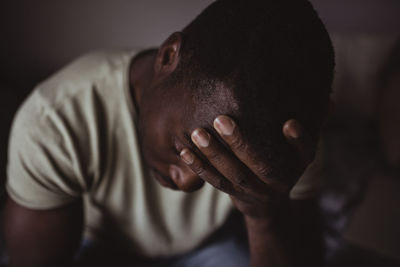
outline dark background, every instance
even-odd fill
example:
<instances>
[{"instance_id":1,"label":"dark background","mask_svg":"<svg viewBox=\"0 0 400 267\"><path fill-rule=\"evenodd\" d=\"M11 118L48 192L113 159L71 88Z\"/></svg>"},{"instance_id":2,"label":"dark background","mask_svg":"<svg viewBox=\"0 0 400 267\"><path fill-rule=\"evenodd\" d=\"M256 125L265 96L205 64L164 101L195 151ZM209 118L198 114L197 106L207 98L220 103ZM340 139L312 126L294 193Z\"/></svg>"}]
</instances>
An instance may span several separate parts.
<instances>
[{"instance_id":1,"label":"dark background","mask_svg":"<svg viewBox=\"0 0 400 267\"><path fill-rule=\"evenodd\" d=\"M1 82L3 86L25 88L42 79L58 68L77 56L90 50L102 48L123 48L157 46L173 31L179 30L212 1L208 0L187 1L183 0L112 0L53 1L49 0L2 0L0 4L0 30L1 34L0 51ZM390 35L398 32L400 21L400 2L396 0L312 0L331 33L351 35L383 34Z\"/></svg>"}]
</instances>

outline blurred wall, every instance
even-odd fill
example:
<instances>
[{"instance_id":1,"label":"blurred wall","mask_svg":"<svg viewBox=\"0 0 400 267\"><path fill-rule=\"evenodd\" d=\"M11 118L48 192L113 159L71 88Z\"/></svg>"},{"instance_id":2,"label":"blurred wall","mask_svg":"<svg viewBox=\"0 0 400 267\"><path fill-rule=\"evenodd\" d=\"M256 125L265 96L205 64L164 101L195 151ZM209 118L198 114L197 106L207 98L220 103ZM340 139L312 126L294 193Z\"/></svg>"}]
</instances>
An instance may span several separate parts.
<instances>
[{"instance_id":1,"label":"blurred wall","mask_svg":"<svg viewBox=\"0 0 400 267\"><path fill-rule=\"evenodd\" d=\"M208 0L107 0L78 0L65 1L43 0L1 0L0 5L0 31L1 35L0 50L0 65L1 71L0 82L10 87L20 87L29 86L73 58L89 50L112 47L119 48L156 46L172 32L180 29L212 1ZM331 32L349 34L390 34L398 31L400 23L400 1L394 0L312 0L315 6Z\"/></svg>"},{"instance_id":2,"label":"blurred wall","mask_svg":"<svg viewBox=\"0 0 400 267\"><path fill-rule=\"evenodd\" d=\"M41 78L73 58L90 50L102 48L122 48L156 46L172 32L180 29L186 24L211 1L207 0L194 1L174 0L139 0L135 1L123 0L84 0L80 1L26 0L24 1L3 1L2 16L5 21L2 25L6 28L6 37L2 45L1 53L3 73L12 75L5 80L9 80L13 76L11 87L24 82L18 76L23 75L26 81Z\"/></svg>"}]
</instances>

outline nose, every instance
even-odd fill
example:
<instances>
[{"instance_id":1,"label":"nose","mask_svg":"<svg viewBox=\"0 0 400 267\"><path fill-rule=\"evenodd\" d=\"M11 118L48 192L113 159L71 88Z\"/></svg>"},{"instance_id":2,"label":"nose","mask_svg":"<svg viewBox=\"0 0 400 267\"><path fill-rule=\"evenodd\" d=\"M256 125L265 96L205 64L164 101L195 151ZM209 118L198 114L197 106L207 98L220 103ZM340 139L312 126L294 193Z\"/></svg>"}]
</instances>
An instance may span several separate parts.
<instances>
[{"instance_id":1,"label":"nose","mask_svg":"<svg viewBox=\"0 0 400 267\"><path fill-rule=\"evenodd\" d=\"M180 190L184 191L185 192L192 192L196 190L197 190L203 186L204 182L201 178L188 167L184 165L180 166L181 165L170 165L169 168L169 173L171 178Z\"/></svg>"}]
</instances>

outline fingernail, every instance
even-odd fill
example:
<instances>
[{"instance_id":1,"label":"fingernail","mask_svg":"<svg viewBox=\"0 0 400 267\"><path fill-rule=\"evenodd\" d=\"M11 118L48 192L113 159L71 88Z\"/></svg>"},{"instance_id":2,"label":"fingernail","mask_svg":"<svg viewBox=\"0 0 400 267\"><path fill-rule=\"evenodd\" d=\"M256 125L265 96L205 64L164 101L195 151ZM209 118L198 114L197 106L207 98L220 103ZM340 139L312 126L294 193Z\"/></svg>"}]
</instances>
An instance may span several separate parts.
<instances>
[{"instance_id":1,"label":"fingernail","mask_svg":"<svg viewBox=\"0 0 400 267\"><path fill-rule=\"evenodd\" d=\"M298 129L291 129L289 132L290 137L294 139L295 139L299 138L300 134L298 131Z\"/></svg>"},{"instance_id":2,"label":"fingernail","mask_svg":"<svg viewBox=\"0 0 400 267\"><path fill-rule=\"evenodd\" d=\"M214 127L220 134L227 135L232 135L233 132L235 127L235 122L234 124L233 120L226 116L225 116L221 115L223 116L218 116L214 121Z\"/></svg>"},{"instance_id":3,"label":"fingernail","mask_svg":"<svg viewBox=\"0 0 400 267\"><path fill-rule=\"evenodd\" d=\"M287 134L290 138L295 139L299 138L301 133L300 134L300 130L298 122L293 120L294 121L290 121L290 124L286 124L285 126L286 128Z\"/></svg>"},{"instance_id":4,"label":"fingernail","mask_svg":"<svg viewBox=\"0 0 400 267\"><path fill-rule=\"evenodd\" d=\"M210 139L210 137L208 133L203 130L199 129L196 129L192 134L192 138L193 142L197 144L199 146L204 147L208 147Z\"/></svg>"},{"instance_id":5,"label":"fingernail","mask_svg":"<svg viewBox=\"0 0 400 267\"><path fill-rule=\"evenodd\" d=\"M180 156L183 161L187 164L189 165L193 163L194 162L194 158L193 154L186 149L184 149L180 152Z\"/></svg>"}]
</instances>

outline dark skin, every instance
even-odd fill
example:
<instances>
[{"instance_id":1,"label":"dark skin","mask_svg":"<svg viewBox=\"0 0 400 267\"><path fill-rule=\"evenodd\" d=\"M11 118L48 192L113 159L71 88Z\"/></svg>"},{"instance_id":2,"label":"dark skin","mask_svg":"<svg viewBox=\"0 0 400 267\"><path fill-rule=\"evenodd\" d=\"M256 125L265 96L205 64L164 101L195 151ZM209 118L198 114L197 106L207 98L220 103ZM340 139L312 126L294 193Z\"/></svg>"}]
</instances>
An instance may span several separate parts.
<instances>
[{"instance_id":1,"label":"dark skin","mask_svg":"<svg viewBox=\"0 0 400 267\"><path fill-rule=\"evenodd\" d=\"M5 220L5 234L7 251L9 255L10 266L35 266L39 267L70 266L73 257L79 245L82 231L82 206L80 202L75 203L57 209L41 211L28 209L21 206L9 198L6 205Z\"/></svg>"},{"instance_id":2,"label":"dark skin","mask_svg":"<svg viewBox=\"0 0 400 267\"><path fill-rule=\"evenodd\" d=\"M243 215L247 228L251 258L251 266L318 266L320 258L316 249L319 244L316 207L313 201L291 201L288 196L292 185L284 184L274 181L268 177L268 163L257 159L242 138L240 129L230 117L225 115L237 111L234 104L229 101L229 89L222 84L217 88L220 93L215 96L216 103L225 103L214 108L206 107L200 103L195 103L191 95L183 88L166 88L165 82L178 65L182 35L174 32L162 45L159 49L133 61L130 78L133 99L138 110L140 139L144 158L149 168L153 170L157 179L162 185L187 192L191 192L200 188L205 182L230 195L235 206ZM9 200L7 206L6 225L7 245L12 267L27 266L67 266L79 244L79 239L82 229L82 205L77 203L54 210L40 211L29 210ZM300 169L293 176L298 178L313 158L313 145L297 121L289 120L283 126L282 133L299 152ZM34 253L25 253L34 249Z\"/></svg>"}]
</instances>

